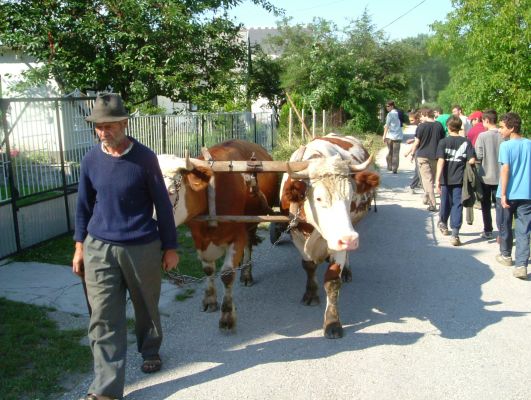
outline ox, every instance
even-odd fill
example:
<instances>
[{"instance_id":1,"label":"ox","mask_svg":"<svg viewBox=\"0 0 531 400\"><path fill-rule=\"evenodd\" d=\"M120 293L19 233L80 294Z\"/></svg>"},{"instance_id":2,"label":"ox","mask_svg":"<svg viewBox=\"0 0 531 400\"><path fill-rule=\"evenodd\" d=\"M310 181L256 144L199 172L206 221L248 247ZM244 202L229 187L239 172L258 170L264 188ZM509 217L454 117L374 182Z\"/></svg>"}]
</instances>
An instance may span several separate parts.
<instances>
[{"instance_id":1,"label":"ox","mask_svg":"<svg viewBox=\"0 0 531 400\"><path fill-rule=\"evenodd\" d=\"M308 161L307 169L296 173L289 171L283 176L281 190L281 211L286 214L290 211L300 221L297 226L290 231L293 242L302 256L302 265L307 274L306 290L302 299L305 305L319 304L318 288L315 276L316 266L325 260L330 261L324 277L324 287L327 297L327 302L324 318L324 335L328 338L338 338L343 336L343 329L339 318L338 301L341 279L350 280L348 265L348 251L357 249L359 242L359 237L352 225L365 215L375 194L375 189L379 184L379 175L367 169L372 159L359 140L352 137L330 134L317 139L302 147L291 156L290 161Z\"/></svg>"},{"instance_id":2,"label":"ox","mask_svg":"<svg viewBox=\"0 0 531 400\"><path fill-rule=\"evenodd\" d=\"M216 260L225 255L221 273L224 289L219 326L221 330L233 330L236 324L236 315L232 295L232 287L235 275L235 270L241 263L244 267L240 278L244 285L251 285L253 281L250 264L252 244L256 244L256 223L219 222L216 226L211 226L206 222L193 220L194 217L208 214L208 187L211 176L215 177L215 204L217 215L260 215L268 213L278 194L278 175L274 173L259 173L256 177L256 186L252 187L249 183L254 177L241 173L215 173L207 167L193 165L193 160L180 158L170 155L159 155L159 162L174 209L174 215L176 226L185 223L190 229L198 255L207 278L203 302L203 310L209 312L217 311L218 307L214 277ZM239 140L231 140L207 149L214 161L242 161L249 160L253 157L258 161L272 161L266 150L256 144Z\"/></svg>"}]
</instances>

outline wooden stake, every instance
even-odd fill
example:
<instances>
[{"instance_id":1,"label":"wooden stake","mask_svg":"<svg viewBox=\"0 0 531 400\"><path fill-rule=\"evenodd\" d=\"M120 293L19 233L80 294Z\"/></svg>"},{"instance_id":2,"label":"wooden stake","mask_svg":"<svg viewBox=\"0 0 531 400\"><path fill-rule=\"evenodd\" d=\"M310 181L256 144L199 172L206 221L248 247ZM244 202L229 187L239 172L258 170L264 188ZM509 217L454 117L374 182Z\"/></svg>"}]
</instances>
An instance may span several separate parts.
<instances>
[{"instance_id":1,"label":"wooden stake","mask_svg":"<svg viewBox=\"0 0 531 400\"><path fill-rule=\"evenodd\" d=\"M309 137L310 137L310 133L304 122L304 121L290 96L288 92L286 92L286 95L289 102L291 106L294 110L302 125L308 136Z\"/></svg>"}]
</instances>

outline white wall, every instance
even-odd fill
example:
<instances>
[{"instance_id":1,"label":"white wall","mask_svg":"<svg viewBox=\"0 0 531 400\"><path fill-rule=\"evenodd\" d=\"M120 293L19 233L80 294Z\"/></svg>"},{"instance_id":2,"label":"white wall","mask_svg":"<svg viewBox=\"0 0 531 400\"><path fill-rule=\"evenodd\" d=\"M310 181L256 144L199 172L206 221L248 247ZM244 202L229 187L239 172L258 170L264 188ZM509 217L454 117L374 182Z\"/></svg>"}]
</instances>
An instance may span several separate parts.
<instances>
[{"instance_id":1,"label":"white wall","mask_svg":"<svg viewBox=\"0 0 531 400\"><path fill-rule=\"evenodd\" d=\"M59 90L55 82L49 82L48 85L30 89L22 93L14 90L12 86L16 82L20 80L23 72L31 68L38 66L39 64L34 62L30 57L20 55L8 49L0 48L0 76L2 92L2 97L55 97L60 95Z\"/></svg>"}]
</instances>

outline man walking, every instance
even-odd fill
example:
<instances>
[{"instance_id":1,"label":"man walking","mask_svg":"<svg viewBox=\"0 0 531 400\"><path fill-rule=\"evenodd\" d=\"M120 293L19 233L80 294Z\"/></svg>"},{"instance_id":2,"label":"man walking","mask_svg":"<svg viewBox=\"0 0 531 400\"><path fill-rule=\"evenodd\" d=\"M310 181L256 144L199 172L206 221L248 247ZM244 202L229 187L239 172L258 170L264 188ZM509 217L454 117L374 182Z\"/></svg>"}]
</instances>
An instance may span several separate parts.
<instances>
[{"instance_id":1,"label":"man walking","mask_svg":"<svg viewBox=\"0 0 531 400\"><path fill-rule=\"evenodd\" d=\"M516 243L514 277L527 280L527 269L530 252L531 212L531 141L520 134L521 120L518 114L510 112L503 116L500 122L500 132L503 138L509 138L509 140L501 143L499 151L499 163L501 164L500 181L497 192L497 220L500 232L500 253L495 259L503 265L512 266L512 260L511 256L513 243L512 222L515 217L515 231Z\"/></svg>"},{"instance_id":2,"label":"man walking","mask_svg":"<svg viewBox=\"0 0 531 400\"><path fill-rule=\"evenodd\" d=\"M411 157L417 157L417 161L423 187L425 192L424 199L425 204L428 205L428 211L434 212L437 210L434 189L434 184L437 160L436 155L437 148L439 141L445 137L444 129L440 123L434 120L434 112L430 109L421 109L420 114L421 123L418 127L415 134L415 140L411 149Z\"/></svg>"},{"instance_id":3,"label":"man walking","mask_svg":"<svg viewBox=\"0 0 531 400\"><path fill-rule=\"evenodd\" d=\"M403 138L403 134L399 117L398 111L396 110L394 101L388 101L386 104L386 108L388 112L386 119L386 123L384 127L383 140L387 145L388 149L388 154L386 157L387 165L387 169L395 174L397 173L399 162L399 158L400 146Z\"/></svg>"},{"instance_id":4,"label":"man walking","mask_svg":"<svg viewBox=\"0 0 531 400\"><path fill-rule=\"evenodd\" d=\"M87 289L87 297L92 310L88 335L94 359L94 379L89 389L88 400L103 400L123 397L127 345L126 294L128 290L135 312L135 329L138 349L144 360L141 370L146 373L158 371L161 367L159 352L162 340L162 334L158 304L161 287L161 267L167 271L176 267L179 260L177 252L176 232L171 205L156 156L152 151L131 137L124 135L129 118L119 95L107 93L97 96L91 115L85 119L95 124L95 131L101 142L92 148L82 160L79 185L74 239L76 243L73 261L73 272L85 278ZM157 214L157 222L153 218L154 208Z\"/></svg>"},{"instance_id":5,"label":"man walking","mask_svg":"<svg viewBox=\"0 0 531 400\"><path fill-rule=\"evenodd\" d=\"M498 157L500 144L502 143L502 138L496 127L497 119L497 114L495 110L485 110L483 113L483 126L488 130L478 135L475 146L477 159L479 166L479 175L481 182L483 196L481 200L481 206L484 230L480 237L487 239L493 239L492 209L492 195L496 193L498 187L499 177L499 172Z\"/></svg>"}]
</instances>

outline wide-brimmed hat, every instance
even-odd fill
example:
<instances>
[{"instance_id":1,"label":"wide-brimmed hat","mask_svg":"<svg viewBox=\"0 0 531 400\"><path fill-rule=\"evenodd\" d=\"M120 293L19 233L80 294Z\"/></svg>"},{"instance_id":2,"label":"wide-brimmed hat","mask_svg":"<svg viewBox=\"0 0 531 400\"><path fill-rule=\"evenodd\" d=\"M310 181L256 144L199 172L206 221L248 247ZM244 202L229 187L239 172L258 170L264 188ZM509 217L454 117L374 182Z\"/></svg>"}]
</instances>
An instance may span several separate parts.
<instances>
[{"instance_id":1,"label":"wide-brimmed hat","mask_svg":"<svg viewBox=\"0 0 531 400\"><path fill-rule=\"evenodd\" d=\"M115 93L100 93L97 97L90 115L84 119L88 122L98 123L115 122L127 119L129 115L124 107L122 99L120 95Z\"/></svg>"}]
</instances>

